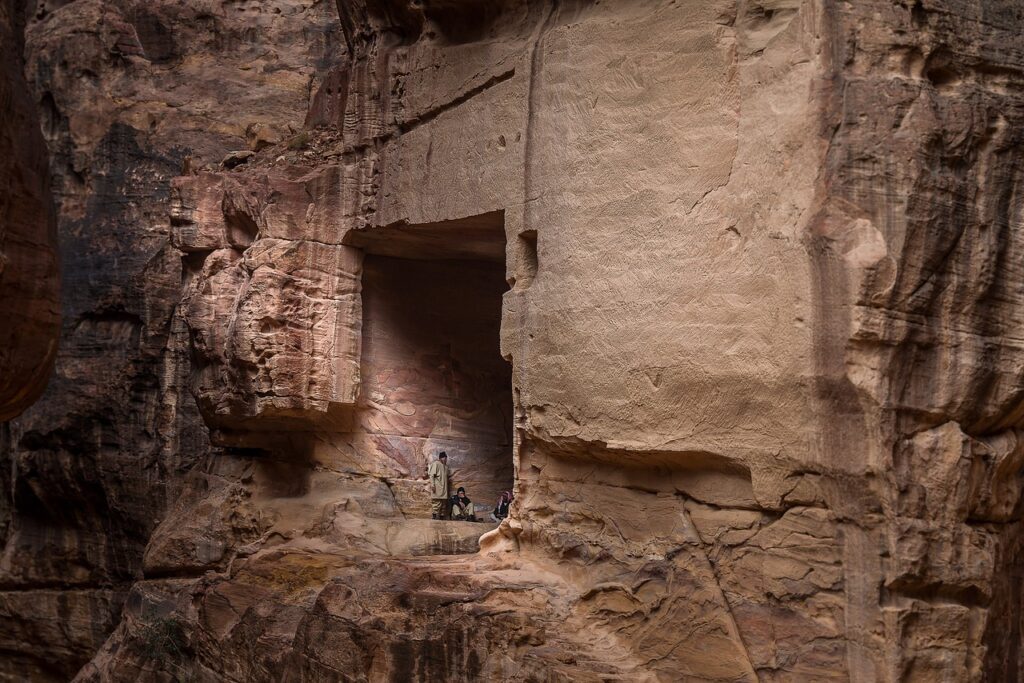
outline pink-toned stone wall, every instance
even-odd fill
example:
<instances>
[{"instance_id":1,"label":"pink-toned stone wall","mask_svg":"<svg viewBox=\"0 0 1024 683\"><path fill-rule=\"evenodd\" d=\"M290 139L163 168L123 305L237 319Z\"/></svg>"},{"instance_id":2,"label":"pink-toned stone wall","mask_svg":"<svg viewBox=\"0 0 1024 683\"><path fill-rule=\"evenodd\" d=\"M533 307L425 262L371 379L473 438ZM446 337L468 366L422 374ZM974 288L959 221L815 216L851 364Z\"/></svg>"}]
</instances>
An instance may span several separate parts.
<instances>
[{"instance_id":1,"label":"pink-toned stone wall","mask_svg":"<svg viewBox=\"0 0 1024 683\"><path fill-rule=\"evenodd\" d=\"M498 353L502 294L507 287L501 263L465 261L432 261L366 256L363 273L363 351L357 421L360 432L373 444L361 457L393 463L396 491L404 511L427 516L426 466L442 449L448 453L453 488L464 485L471 499L482 505L493 505L500 491L513 487L511 365Z\"/></svg>"},{"instance_id":2,"label":"pink-toned stone wall","mask_svg":"<svg viewBox=\"0 0 1024 683\"><path fill-rule=\"evenodd\" d=\"M101 613L95 632L77 628L51 649L64 672L108 632L126 594L121 621L81 677L99 681L183 676L212 680L432 680L851 681L1018 680L1023 669L1021 346L1015 332L1024 310L1019 257L1024 14L1015 0L639 0L627 2L524 0L345 0L336 4L340 32L320 50L294 17L319 6L240 3L215 21L189 3L145 6L75 0L40 25L31 62L62 172L65 235L77 244L111 247L132 236L112 271L105 249L81 249L69 302L77 317L55 395L0 434L13 455L4 585L36 592L43 616L30 618L21 595L9 596L5 648L40 663L18 635L57 621L60 595L75 595L74 614ZM396 280L382 283L381 256L444 258L447 234L465 252L503 263L499 352L513 364L508 394L448 371L433 310L463 317L468 290L407 282L443 263L401 264ZM478 530L424 519L422 466L455 431L473 445L491 441L498 414L479 407L511 395L514 514L473 549ZM232 40L167 45L158 26L187 31L211 25ZM366 308L330 309L309 303L317 291L340 292ZM227 138L255 153L215 169ZM145 646L172 627L177 651L155 655ZM64 43L91 58L65 61L82 72L65 77ZM191 161L168 150L170 138L192 149ZM160 244L159 256L139 265L149 243ZM215 106L183 107L225 91ZM217 63L216 82L194 81ZM503 240L487 237L499 215Z\"/></svg>"}]
</instances>

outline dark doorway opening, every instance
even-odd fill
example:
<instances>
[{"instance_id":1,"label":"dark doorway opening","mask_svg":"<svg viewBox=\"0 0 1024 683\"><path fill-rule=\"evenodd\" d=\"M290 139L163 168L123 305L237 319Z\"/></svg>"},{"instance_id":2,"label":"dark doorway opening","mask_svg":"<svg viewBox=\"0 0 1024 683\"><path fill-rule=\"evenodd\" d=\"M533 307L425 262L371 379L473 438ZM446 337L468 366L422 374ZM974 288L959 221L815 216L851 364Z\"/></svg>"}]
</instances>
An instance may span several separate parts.
<instances>
[{"instance_id":1,"label":"dark doorway opening","mask_svg":"<svg viewBox=\"0 0 1024 683\"><path fill-rule=\"evenodd\" d=\"M363 314L361 380L358 416L360 431L384 441L396 460L409 464L409 481L391 483L398 502L406 515L430 517L425 475L427 464L441 451L448 452L453 491L463 485L479 510L491 507L501 491L513 486L511 365L501 356L499 345L503 293L508 289L505 274L505 244L503 218L501 212L457 221L424 225L404 225L374 229L355 236L351 242L365 250L362 281Z\"/></svg>"}]
</instances>

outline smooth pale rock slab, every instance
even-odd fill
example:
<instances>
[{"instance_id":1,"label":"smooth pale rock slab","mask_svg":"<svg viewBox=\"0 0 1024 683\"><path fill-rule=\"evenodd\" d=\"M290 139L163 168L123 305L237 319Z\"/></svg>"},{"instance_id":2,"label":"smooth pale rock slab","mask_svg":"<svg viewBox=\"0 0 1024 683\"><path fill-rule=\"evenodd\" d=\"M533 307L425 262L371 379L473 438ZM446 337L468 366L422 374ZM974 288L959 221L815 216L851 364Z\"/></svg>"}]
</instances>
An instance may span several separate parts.
<instances>
[{"instance_id":1,"label":"smooth pale rock slab","mask_svg":"<svg viewBox=\"0 0 1024 683\"><path fill-rule=\"evenodd\" d=\"M392 555L400 556L452 555L476 553L479 549L479 537L497 527L497 524L490 522L470 522L417 519L394 524L388 532L387 546Z\"/></svg>"}]
</instances>

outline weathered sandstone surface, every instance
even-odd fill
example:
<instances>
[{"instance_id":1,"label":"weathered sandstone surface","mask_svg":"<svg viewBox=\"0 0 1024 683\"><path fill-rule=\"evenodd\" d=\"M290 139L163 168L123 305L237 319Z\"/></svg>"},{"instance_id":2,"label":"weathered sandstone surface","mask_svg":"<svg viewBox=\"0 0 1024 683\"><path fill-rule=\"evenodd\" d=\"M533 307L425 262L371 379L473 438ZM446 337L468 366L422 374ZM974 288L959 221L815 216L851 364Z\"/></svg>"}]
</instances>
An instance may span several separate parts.
<instances>
[{"instance_id":1,"label":"weathered sandstone surface","mask_svg":"<svg viewBox=\"0 0 1024 683\"><path fill-rule=\"evenodd\" d=\"M302 126L310 80L341 55L336 40L337 12L323 3L120 2L48 0L26 8L25 73L39 111L50 156L51 181L61 243L61 331L55 369L45 396L0 434L4 482L0 600L5 617L0 622L0 670L5 676L68 680L94 655L118 620L130 586L142 577L143 555L153 531L187 483L189 471L205 472L211 449L208 435L187 386L191 368L187 329L179 311L183 287L182 255L169 241L170 182L186 166L216 165L226 153Z\"/></svg>"},{"instance_id":2,"label":"weathered sandstone surface","mask_svg":"<svg viewBox=\"0 0 1024 683\"><path fill-rule=\"evenodd\" d=\"M770 0L502 1L294 0L260 3L80 1L39 7L26 36L26 68L43 113L63 237L64 329L51 390L0 437L10 468L0 583L2 675L42 679L255 681L396 680L1004 681L1024 676L1021 489L1024 468L1022 198L1024 114L1024 10L1012 0ZM499 526L427 520L425 466L442 449L450 454L454 480L488 508L500 490L515 487L514 515Z\"/></svg>"},{"instance_id":3,"label":"weathered sandstone surface","mask_svg":"<svg viewBox=\"0 0 1024 683\"><path fill-rule=\"evenodd\" d=\"M4 0L0 5L0 189L0 318L5 322L0 329L0 423L13 418L32 404L44 390L57 349L59 317L56 225L49 188L46 147L39 126L38 114L24 77L22 6L13 0Z\"/></svg>"}]
</instances>

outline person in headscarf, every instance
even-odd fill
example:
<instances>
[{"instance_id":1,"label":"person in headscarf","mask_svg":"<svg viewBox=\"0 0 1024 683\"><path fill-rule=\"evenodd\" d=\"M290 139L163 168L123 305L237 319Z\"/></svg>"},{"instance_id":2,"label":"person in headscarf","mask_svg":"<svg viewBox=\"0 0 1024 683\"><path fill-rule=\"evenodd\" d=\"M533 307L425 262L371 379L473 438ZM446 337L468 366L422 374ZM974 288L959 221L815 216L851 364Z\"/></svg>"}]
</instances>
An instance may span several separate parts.
<instances>
[{"instance_id":1,"label":"person in headscarf","mask_svg":"<svg viewBox=\"0 0 1024 683\"><path fill-rule=\"evenodd\" d=\"M447 519L447 513L446 508L449 496L449 473L447 465L447 455L443 451L438 455L438 459L430 463L428 470L428 477L430 489L432 514L432 519Z\"/></svg>"},{"instance_id":2,"label":"person in headscarf","mask_svg":"<svg viewBox=\"0 0 1024 683\"><path fill-rule=\"evenodd\" d=\"M509 508L512 501L512 495L511 491L503 491L500 496L491 515L492 521L499 522L507 517L509 512Z\"/></svg>"},{"instance_id":3,"label":"person in headscarf","mask_svg":"<svg viewBox=\"0 0 1024 683\"><path fill-rule=\"evenodd\" d=\"M474 509L471 501L466 494L464 487L459 487L455 496L450 499L450 507L452 519L464 521L477 521L474 513Z\"/></svg>"}]
</instances>

